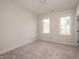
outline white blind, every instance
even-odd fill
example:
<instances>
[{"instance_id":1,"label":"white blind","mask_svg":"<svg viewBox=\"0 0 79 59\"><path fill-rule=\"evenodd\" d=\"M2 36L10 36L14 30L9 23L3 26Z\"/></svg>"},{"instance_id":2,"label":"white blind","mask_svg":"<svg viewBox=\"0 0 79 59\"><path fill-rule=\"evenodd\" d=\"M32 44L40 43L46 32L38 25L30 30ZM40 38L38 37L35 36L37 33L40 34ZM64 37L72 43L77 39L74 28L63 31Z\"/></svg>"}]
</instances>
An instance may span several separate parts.
<instances>
[{"instance_id":1,"label":"white blind","mask_svg":"<svg viewBox=\"0 0 79 59\"><path fill-rule=\"evenodd\" d=\"M71 35L71 17L69 16L65 16L67 17L61 17L60 20L60 34L65 35Z\"/></svg>"},{"instance_id":2,"label":"white blind","mask_svg":"<svg viewBox=\"0 0 79 59\"><path fill-rule=\"evenodd\" d=\"M45 18L44 20L43 18L43 33L44 33L48 34L49 32L49 18Z\"/></svg>"}]
</instances>

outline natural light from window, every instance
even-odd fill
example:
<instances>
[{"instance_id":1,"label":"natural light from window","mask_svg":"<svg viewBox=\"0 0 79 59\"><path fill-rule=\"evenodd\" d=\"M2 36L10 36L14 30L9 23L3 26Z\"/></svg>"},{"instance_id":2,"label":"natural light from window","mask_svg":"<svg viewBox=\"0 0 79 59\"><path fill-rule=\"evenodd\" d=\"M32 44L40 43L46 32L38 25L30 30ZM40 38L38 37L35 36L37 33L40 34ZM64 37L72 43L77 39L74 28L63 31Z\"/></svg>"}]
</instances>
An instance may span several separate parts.
<instances>
[{"instance_id":1,"label":"natural light from window","mask_svg":"<svg viewBox=\"0 0 79 59\"><path fill-rule=\"evenodd\" d=\"M61 17L60 20L60 34L63 35L71 35L71 17L69 16L65 17Z\"/></svg>"},{"instance_id":2,"label":"natural light from window","mask_svg":"<svg viewBox=\"0 0 79 59\"><path fill-rule=\"evenodd\" d=\"M49 32L50 29L49 28L50 24L49 26L50 21L49 18L44 18L43 21L43 33L45 34L49 34L50 30Z\"/></svg>"}]
</instances>

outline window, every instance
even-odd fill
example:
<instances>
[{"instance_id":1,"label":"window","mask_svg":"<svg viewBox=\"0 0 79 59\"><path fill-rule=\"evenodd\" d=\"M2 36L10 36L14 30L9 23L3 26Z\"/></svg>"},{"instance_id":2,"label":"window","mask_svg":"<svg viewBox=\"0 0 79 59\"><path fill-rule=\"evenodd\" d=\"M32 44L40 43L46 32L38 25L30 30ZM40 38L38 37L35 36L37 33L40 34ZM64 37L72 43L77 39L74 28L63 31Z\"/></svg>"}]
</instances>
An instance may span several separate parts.
<instances>
[{"instance_id":1,"label":"window","mask_svg":"<svg viewBox=\"0 0 79 59\"><path fill-rule=\"evenodd\" d=\"M44 20L43 18L43 33L48 34L49 34L49 18L45 18Z\"/></svg>"},{"instance_id":2,"label":"window","mask_svg":"<svg viewBox=\"0 0 79 59\"><path fill-rule=\"evenodd\" d=\"M65 35L71 35L71 28L70 30L71 26L71 17L69 16L65 17L61 17L60 20L60 34Z\"/></svg>"}]
</instances>

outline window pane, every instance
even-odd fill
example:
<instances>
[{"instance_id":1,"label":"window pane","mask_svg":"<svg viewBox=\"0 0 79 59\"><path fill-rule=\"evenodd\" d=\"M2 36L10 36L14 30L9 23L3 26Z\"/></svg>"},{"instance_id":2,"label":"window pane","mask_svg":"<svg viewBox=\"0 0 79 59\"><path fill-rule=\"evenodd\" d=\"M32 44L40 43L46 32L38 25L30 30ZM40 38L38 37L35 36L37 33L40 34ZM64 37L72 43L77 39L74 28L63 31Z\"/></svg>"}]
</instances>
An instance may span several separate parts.
<instances>
[{"instance_id":1,"label":"window pane","mask_svg":"<svg viewBox=\"0 0 79 59\"><path fill-rule=\"evenodd\" d=\"M67 17L61 17L60 20L60 34L65 35L71 35L71 30L70 32L71 28L70 30L71 24L71 19L68 15Z\"/></svg>"},{"instance_id":2,"label":"window pane","mask_svg":"<svg viewBox=\"0 0 79 59\"><path fill-rule=\"evenodd\" d=\"M43 19L43 33L49 33L49 18L45 18L47 19Z\"/></svg>"}]
</instances>

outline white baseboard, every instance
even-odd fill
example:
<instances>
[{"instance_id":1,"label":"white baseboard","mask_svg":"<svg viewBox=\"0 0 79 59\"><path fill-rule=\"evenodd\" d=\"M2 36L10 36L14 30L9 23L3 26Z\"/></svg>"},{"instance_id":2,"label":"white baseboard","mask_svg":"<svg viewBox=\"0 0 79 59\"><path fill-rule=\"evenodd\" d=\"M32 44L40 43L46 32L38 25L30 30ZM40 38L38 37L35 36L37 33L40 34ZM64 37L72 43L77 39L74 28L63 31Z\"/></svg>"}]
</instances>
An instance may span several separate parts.
<instances>
[{"instance_id":1,"label":"white baseboard","mask_svg":"<svg viewBox=\"0 0 79 59\"><path fill-rule=\"evenodd\" d=\"M1 51L0 54L3 54L7 52L11 51L24 45L34 42L36 39L32 39L34 40L30 40L22 44L16 46L8 49L6 50Z\"/></svg>"},{"instance_id":2,"label":"white baseboard","mask_svg":"<svg viewBox=\"0 0 79 59\"><path fill-rule=\"evenodd\" d=\"M52 40L40 39L41 40L51 42L62 44L72 46L76 46L74 42L74 45L73 43L65 42L61 41L63 42L58 42L54 40L50 41Z\"/></svg>"}]
</instances>

